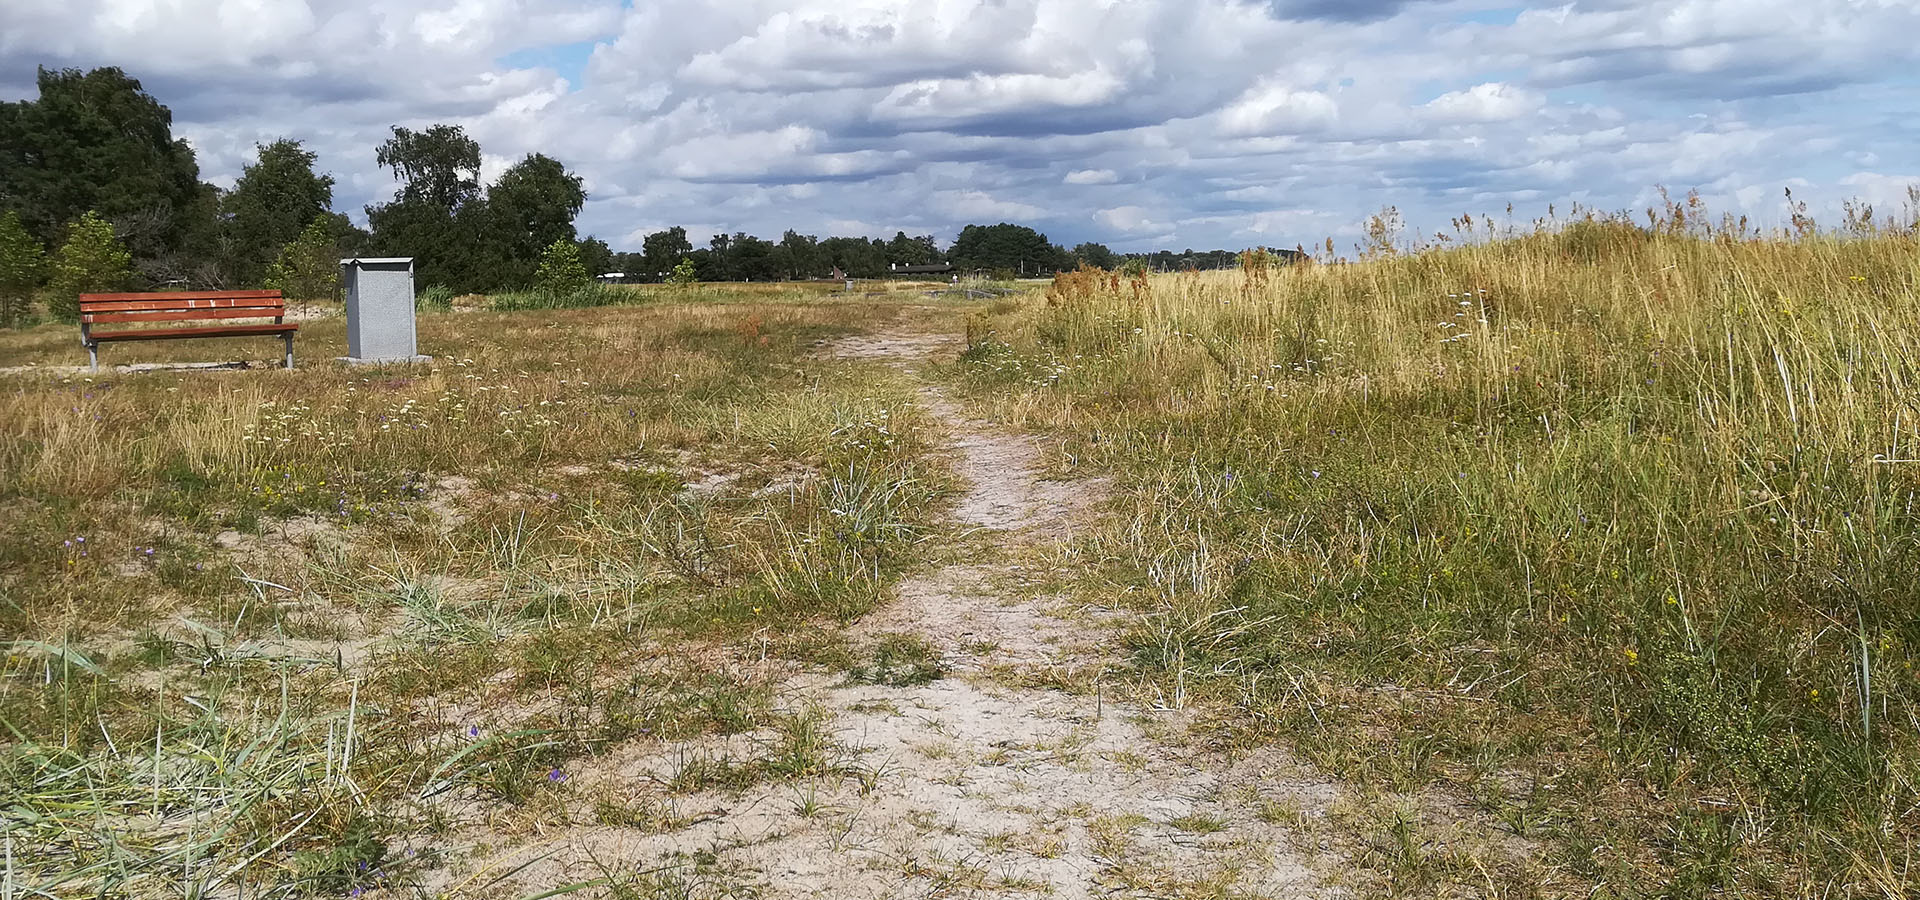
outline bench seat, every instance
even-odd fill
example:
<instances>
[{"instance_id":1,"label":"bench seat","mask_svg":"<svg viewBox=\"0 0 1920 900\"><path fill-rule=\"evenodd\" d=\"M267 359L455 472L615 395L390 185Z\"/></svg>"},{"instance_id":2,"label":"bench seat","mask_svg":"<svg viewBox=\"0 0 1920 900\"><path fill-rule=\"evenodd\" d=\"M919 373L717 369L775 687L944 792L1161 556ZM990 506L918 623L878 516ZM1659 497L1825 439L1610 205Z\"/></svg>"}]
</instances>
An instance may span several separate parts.
<instances>
[{"instance_id":1,"label":"bench seat","mask_svg":"<svg viewBox=\"0 0 1920 900\"><path fill-rule=\"evenodd\" d=\"M223 326L132 330L111 332L91 332L90 339L96 342L182 339L230 335L267 335L290 334L299 330L296 323L264 323Z\"/></svg>"},{"instance_id":2,"label":"bench seat","mask_svg":"<svg viewBox=\"0 0 1920 900\"><path fill-rule=\"evenodd\" d=\"M92 367L98 369L98 348L104 343L226 337L275 336L285 342L285 368L293 369L293 339L300 326L284 321L285 303L280 290L233 290L95 294L80 295L81 341L88 351ZM95 325L134 323L166 323L183 322L182 326L148 327L109 331L93 331ZM228 323L223 320L269 318L272 322Z\"/></svg>"}]
</instances>

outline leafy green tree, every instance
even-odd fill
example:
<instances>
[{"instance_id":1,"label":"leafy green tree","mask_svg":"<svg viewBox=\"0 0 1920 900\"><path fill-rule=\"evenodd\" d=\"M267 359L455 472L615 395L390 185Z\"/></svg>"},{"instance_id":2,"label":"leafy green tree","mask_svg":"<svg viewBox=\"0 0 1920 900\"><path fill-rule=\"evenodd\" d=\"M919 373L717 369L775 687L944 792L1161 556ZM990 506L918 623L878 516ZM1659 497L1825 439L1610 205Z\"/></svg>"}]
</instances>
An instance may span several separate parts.
<instances>
[{"instance_id":1,"label":"leafy green tree","mask_svg":"<svg viewBox=\"0 0 1920 900\"><path fill-rule=\"evenodd\" d=\"M1047 240L1045 235L1025 226L1002 223L992 226L969 225L964 228L947 256L958 267L966 269L1003 269L1030 276L1055 271L1061 267L1065 253Z\"/></svg>"},{"instance_id":2,"label":"leafy green tree","mask_svg":"<svg viewBox=\"0 0 1920 900\"><path fill-rule=\"evenodd\" d=\"M603 240L590 236L578 242L582 262L590 275L599 275L617 271L626 271L617 264L615 255Z\"/></svg>"},{"instance_id":3,"label":"leafy green tree","mask_svg":"<svg viewBox=\"0 0 1920 900\"><path fill-rule=\"evenodd\" d=\"M334 181L333 176L314 173L316 154L303 148L298 140L281 139L259 147L256 162L246 167L234 186L221 200L228 256L228 274L238 284L257 284L285 247L303 238L310 225L330 210Z\"/></svg>"},{"instance_id":4,"label":"leafy green tree","mask_svg":"<svg viewBox=\"0 0 1920 900\"><path fill-rule=\"evenodd\" d=\"M1075 262L1107 270L1113 269L1119 263L1119 257L1103 244L1090 242L1086 242L1075 247L1072 252Z\"/></svg>"},{"instance_id":5,"label":"leafy green tree","mask_svg":"<svg viewBox=\"0 0 1920 900\"><path fill-rule=\"evenodd\" d=\"M40 284L45 268L44 251L40 243L27 232L16 213L8 212L0 216L0 327L12 327L25 321L30 311L33 290Z\"/></svg>"},{"instance_id":6,"label":"leafy green tree","mask_svg":"<svg viewBox=\"0 0 1920 900\"><path fill-rule=\"evenodd\" d=\"M391 127L392 136L376 150L376 161L380 166L392 169L403 184L396 197L397 201L419 203L451 215L463 205L479 197L480 146L458 125L434 125L419 133L400 126Z\"/></svg>"},{"instance_id":7,"label":"leafy green tree","mask_svg":"<svg viewBox=\"0 0 1920 900\"><path fill-rule=\"evenodd\" d=\"M533 273L544 252L559 240L572 241L576 235L573 221L584 205L586 197L580 176L569 173L561 163L536 152L508 168L487 191L486 198L499 249L504 250L505 278L510 283L524 283Z\"/></svg>"},{"instance_id":8,"label":"leafy green tree","mask_svg":"<svg viewBox=\"0 0 1920 900\"><path fill-rule=\"evenodd\" d=\"M692 258L683 258L673 268L667 279L669 283L677 285L689 285L698 281L696 266Z\"/></svg>"},{"instance_id":9,"label":"leafy green tree","mask_svg":"<svg viewBox=\"0 0 1920 900\"><path fill-rule=\"evenodd\" d=\"M926 265L940 262L942 256L932 235L910 237L903 232L897 232L893 239L887 243L885 253L887 262L891 265Z\"/></svg>"},{"instance_id":10,"label":"leafy green tree","mask_svg":"<svg viewBox=\"0 0 1920 900\"><path fill-rule=\"evenodd\" d=\"M321 216L310 222L297 238L282 249L278 259L269 267L265 280L268 287L280 290L288 298L309 301L340 300L340 251L333 228L327 217Z\"/></svg>"},{"instance_id":11,"label":"leafy green tree","mask_svg":"<svg viewBox=\"0 0 1920 900\"><path fill-rule=\"evenodd\" d=\"M589 284L592 279L582 262L578 245L571 238L560 238L551 243L542 254L535 277L536 288L549 293L559 294L577 290Z\"/></svg>"},{"instance_id":12,"label":"leafy green tree","mask_svg":"<svg viewBox=\"0 0 1920 900\"><path fill-rule=\"evenodd\" d=\"M819 249L825 268L838 268L847 275L860 278L875 278L883 276L887 268L884 242L853 237L831 237L819 242Z\"/></svg>"},{"instance_id":13,"label":"leafy green tree","mask_svg":"<svg viewBox=\"0 0 1920 900\"><path fill-rule=\"evenodd\" d=\"M392 170L401 184L391 202L367 208L371 249L381 255L412 256L422 279L464 292L490 290L502 282L502 263L509 258L496 239L497 231L479 187L480 147L457 126L436 125L419 132L395 126L391 138L376 150L376 162Z\"/></svg>"},{"instance_id":14,"label":"leafy green tree","mask_svg":"<svg viewBox=\"0 0 1920 900\"><path fill-rule=\"evenodd\" d=\"M642 244L645 273L651 278L675 268L680 261L684 260L693 249L684 227L677 226L646 235Z\"/></svg>"},{"instance_id":15,"label":"leafy green tree","mask_svg":"<svg viewBox=\"0 0 1920 900\"><path fill-rule=\"evenodd\" d=\"M69 229L67 239L54 256L52 263L52 292L49 304L51 314L63 321L77 321L79 313L78 298L81 293L110 291L124 286L131 273L131 255L117 238L113 225L92 211L87 211Z\"/></svg>"},{"instance_id":16,"label":"leafy green tree","mask_svg":"<svg viewBox=\"0 0 1920 900\"><path fill-rule=\"evenodd\" d=\"M45 245L55 242L64 226L89 212L118 225L118 235L136 255L148 260L180 249L201 220L210 221L211 189L201 183L192 147L171 135L171 111L142 89L141 83L109 66L82 73L79 69L38 70L38 98L0 105L0 202L19 213L24 227Z\"/></svg>"},{"instance_id":17,"label":"leafy green tree","mask_svg":"<svg viewBox=\"0 0 1920 900\"><path fill-rule=\"evenodd\" d=\"M817 239L811 235L802 235L789 229L784 234L779 244L782 263L788 276L794 278L803 278L824 275L825 270L821 263Z\"/></svg>"}]
</instances>

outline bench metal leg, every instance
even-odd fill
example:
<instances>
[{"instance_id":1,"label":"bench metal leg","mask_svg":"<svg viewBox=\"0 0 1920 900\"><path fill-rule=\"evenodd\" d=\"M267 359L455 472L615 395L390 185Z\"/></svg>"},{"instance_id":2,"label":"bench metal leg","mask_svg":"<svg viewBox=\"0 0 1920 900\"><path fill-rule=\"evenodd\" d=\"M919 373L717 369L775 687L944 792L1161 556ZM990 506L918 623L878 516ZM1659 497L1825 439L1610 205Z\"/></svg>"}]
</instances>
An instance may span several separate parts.
<instances>
[{"instance_id":1,"label":"bench metal leg","mask_svg":"<svg viewBox=\"0 0 1920 900\"><path fill-rule=\"evenodd\" d=\"M294 366L293 335L286 335L284 338L285 348L284 363L287 370L293 370Z\"/></svg>"},{"instance_id":2,"label":"bench metal leg","mask_svg":"<svg viewBox=\"0 0 1920 900\"><path fill-rule=\"evenodd\" d=\"M91 370L97 372L99 367L98 360L98 348L96 344L87 344L86 348L89 354Z\"/></svg>"}]
</instances>

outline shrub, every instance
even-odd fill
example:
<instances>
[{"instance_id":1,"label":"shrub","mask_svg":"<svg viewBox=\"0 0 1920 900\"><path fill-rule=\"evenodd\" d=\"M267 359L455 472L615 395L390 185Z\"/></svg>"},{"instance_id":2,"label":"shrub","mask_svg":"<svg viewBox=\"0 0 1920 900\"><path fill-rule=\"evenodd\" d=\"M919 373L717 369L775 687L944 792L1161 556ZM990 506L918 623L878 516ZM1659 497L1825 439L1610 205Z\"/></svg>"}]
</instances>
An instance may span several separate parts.
<instances>
[{"instance_id":1,"label":"shrub","mask_svg":"<svg viewBox=\"0 0 1920 900\"><path fill-rule=\"evenodd\" d=\"M111 290L125 286L131 272L131 256L116 237L113 226L90 210L71 225L66 241L56 254L52 264L52 294L49 301L49 311L61 321L76 322L79 316L78 296L82 293Z\"/></svg>"},{"instance_id":2,"label":"shrub","mask_svg":"<svg viewBox=\"0 0 1920 900\"><path fill-rule=\"evenodd\" d=\"M452 309L452 302L455 292L449 287L442 285L431 285L416 294L416 309L424 311L446 311Z\"/></svg>"},{"instance_id":3,"label":"shrub","mask_svg":"<svg viewBox=\"0 0 1920 900\"><path fill-rule=\"evenodd\" d=\"M12 327L25 321L29 315L33 290L39 283L45 268L44 250L20 225L17 214L9 212L0 217L0 327Z\"/></svg>"},{"instance_id":4,"label":"shrub","mask_svg":"<svg viewBox=\"0 0 1920 900\"><path fill-rule=\"evenodd\" d=\"M559 295L570 293L592 285L592 280L580 256L578 245L574 241L563 238L548 246L543 252L535 277L537 291Z\"/></svg>"},{"instance_id":5,"label":"shrub","mask_svg":"<svg viewBox=\"0 0 1920 900\"><path fill-rule=\"evenodd\" d=\"M283 247L277 261L269 267L266 283L268 287L280 290L288 299L338 301L341 289L338 251L323 218L317 218L302 231L298 238Z\"/></svg>"}]
</instances>

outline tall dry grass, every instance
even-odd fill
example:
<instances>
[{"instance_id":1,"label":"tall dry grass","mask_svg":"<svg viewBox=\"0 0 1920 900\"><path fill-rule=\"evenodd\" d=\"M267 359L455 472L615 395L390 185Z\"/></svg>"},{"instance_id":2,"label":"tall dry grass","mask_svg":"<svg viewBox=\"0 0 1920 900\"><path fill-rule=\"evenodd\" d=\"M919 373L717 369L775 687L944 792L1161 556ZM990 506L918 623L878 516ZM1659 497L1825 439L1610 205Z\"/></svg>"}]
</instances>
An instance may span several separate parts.
<instances>
[{"instance_id":1,"label":"tall dry grass","mask_svg":"<svg viewBox=\"0 0 1920 900\"><path fill-rule=\"evenodd\" d=\"M1653 229L1604 220L1358 263L1275 268L1252 256L1241 272L1130 278L1092 271L1061 276L1043 305L975 321L965 370L1008 417L1063 434L1069 460L1119 472L1126 486L1117 523L1095 540L1129 583L1155 597L1133 646L1175 703L1207 695L1232 710L1217 725L1237 742L1288 742L1322 765L1388 796L1440 789L1547 849L1535 859L1499 862L1503 890L1619 896L1899 896L1914 888L1914 841L1920 838L1920 521L1914 508L1920 480L1920 247L1911 232L1786 240L1703 233L1656 216ZM1438 857L1393 863L1404 885L1447 881L1448 865ZM1454 876L1476 883L1483 873L1456 860Z\"/></svg>"}]
</instances>

